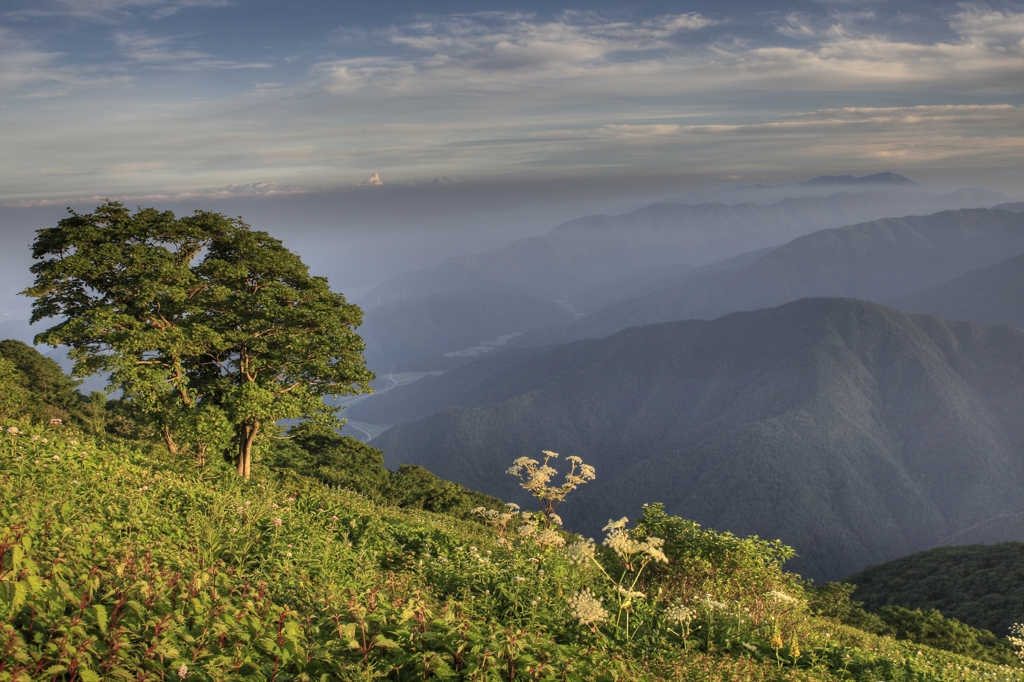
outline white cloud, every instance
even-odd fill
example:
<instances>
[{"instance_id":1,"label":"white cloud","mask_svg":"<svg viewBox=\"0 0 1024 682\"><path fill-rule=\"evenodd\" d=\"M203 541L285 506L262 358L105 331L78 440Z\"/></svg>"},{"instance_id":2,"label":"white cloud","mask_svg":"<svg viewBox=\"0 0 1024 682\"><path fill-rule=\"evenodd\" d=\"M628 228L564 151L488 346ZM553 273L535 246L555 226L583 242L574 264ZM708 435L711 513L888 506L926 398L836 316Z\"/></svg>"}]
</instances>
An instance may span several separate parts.
<instances>
[{"instance_id":1,"label":"white cloud","mask_svg":"<svg viewBox=\"0 0 1024 682\"><path fill-rule=\"evenodd\" d=\"M154 37L142 32L135 32L119 32L114 35L115 43L129 59L142 65L178 70L217 70L251 68L267 68L271 65L265 63L244 63L227 60L217 59L208 53L192 49L173 49L176 38L164 36Z\"/></svg>"},{"instance_id":2,"label":"white cloud","mask_svg":"<svg viewBox=\"0 0 1024 682\"><path fill-rule=\"evenodd\" d=\"M355 186L363 187L366 186L381 186L384 184L381 179L379 173L375 172L365 180L361 182L355 184Z\"/></svg>"}]
</instances>

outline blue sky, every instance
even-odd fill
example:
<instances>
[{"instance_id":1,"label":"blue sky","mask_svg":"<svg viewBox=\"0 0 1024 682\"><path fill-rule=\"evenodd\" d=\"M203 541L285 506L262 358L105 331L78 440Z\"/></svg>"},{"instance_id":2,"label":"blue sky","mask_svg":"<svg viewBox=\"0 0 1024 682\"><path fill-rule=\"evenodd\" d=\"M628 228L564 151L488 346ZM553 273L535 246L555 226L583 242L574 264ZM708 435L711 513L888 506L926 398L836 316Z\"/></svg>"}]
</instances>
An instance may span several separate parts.
<instances>
[{"instance_id":1,"label":"blue sky","mask_svg":"<svg viewBox=\"0 0 1024 682\"><path fill-rule=\"evenodd\" d=\"M381 182L387 185L504 182L698 176L719 181L802 178L814 173L892 170L955 184L981 184L1024 195L1024 4L859 1L755 2L518 3L171 0L6 0L0 13L0 202L5 207L55 205L102 196L156 202L323 192Z\"/></svg>"}]
</instances>

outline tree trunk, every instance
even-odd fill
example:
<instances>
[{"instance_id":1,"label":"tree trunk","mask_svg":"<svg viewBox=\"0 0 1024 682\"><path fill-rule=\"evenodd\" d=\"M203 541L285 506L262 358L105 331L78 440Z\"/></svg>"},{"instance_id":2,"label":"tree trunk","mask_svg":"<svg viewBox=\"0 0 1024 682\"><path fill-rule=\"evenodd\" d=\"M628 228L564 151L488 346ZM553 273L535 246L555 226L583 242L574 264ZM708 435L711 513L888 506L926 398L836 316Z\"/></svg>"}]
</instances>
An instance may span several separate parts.
<instances>
[{"instance_id":1,"label":"tree trunk","mask_svg":"<svg viewBox=\"0 0 1024 682\"><path fill-rule=\"evenodd\" d=\"M168 425L163 425L163 436L167 447L170 454L174 455L178 454L179 450L178 446L174 441Z\"/></svg>"},{"instance_id":2,"label":"tree trunk","mask_svg":"<svg viewBox=\"0 0 1024 682\"><path fill-rule=\"evenodd\" d=\"M240 428L239 439L239 454L237 470L238 475L246 479L250 479L251 469L251 454L253 441L258 433L260 425L259 420L254 418L251 423L243 423Z\"/></svg>"}]
</instances>

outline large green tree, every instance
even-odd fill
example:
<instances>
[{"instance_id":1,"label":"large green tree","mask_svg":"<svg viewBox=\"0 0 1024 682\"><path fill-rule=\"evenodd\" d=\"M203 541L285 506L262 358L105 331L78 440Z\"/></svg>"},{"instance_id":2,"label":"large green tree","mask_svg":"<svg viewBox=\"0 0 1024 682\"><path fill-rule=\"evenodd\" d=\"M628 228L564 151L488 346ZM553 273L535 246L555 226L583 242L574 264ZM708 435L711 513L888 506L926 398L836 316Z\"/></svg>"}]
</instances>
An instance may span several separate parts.
<instances>
[{"instance_id":1,"label":"large green tree","mask_svg":"<svg viewBox=\"0 0 1024 682\"><path fill-rule=\"evenodd\" d=\"M336 409L322 398L366 391L373 377L362 360L363 343L354 330L361 323L361 310L330 289L325 278L311 276L300 258L267 233L252 230L242 220L202 211L181 218L153 209L140 209L133 214L117 202L108 202L89 214L73 213L55 227L39 230L33 248L35 284L23 293L35 298L32 321L59 317L59 323L37 336L37 343L69 346L76 376L108 371L111 389L120 389L136 408L157 422L168 449L175 453L184 439L204 447L218 428L232 428L236 439L238 474L249 477L254 442L282 419L310 419L325 426L337 426Z\"/></svg>"}]
</instances>

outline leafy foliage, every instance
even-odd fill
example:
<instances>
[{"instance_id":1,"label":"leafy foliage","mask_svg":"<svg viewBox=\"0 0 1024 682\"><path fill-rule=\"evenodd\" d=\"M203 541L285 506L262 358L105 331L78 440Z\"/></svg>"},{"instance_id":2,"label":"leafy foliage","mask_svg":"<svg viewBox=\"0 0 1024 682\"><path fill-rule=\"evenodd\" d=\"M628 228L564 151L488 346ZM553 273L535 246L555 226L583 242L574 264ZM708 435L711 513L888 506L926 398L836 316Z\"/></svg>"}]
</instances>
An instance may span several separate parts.
<instances>
[{"instance_id":1,"label":"leafy foliage","mask_svg":"<svg viewBox=\"0 0 1024 682\"><path fill-rule=\"evenodd\" d=\"M249 481L233 476L215 460L200 470L184 456L155 458L117 440L98 446L74 427L35 425L7 422L0 440L0 645L0 679L213 679L468 680L928 680L1019 679L1019 671L868 634L808 614L797 585L777 566L778 547L734 538L717 539L710 531L666 534L667 570L648 572L646 596L631 596L629 637L624 628L580 626L569 599L583 589L609 604L615 598L601 572L615 570L604 553L582 563L572 549L584 541L555 531L565 542L548 542L507 522L502 530L414 509L396 509L287 471L278 476L262 466ZM670 607L685 599L671 570L684 546L704 553L709 571L703 583L709 592L684 603L696 614L686 631ZM631 537L640 542L650 528L694 530L693 526L652 509ZM790 588L794 604L760 591L768 584ZM764 603L760 621L748 614L743 604ZM764 577L741 594L742 575ZM771 647L779 622L784 645Z\"/></svg>"},{"instance_id":2,"label":"leafy foliage","mask_svg":"<svg viewBox=\"0 0 1024 682\"><path fill-rule=\"evenodd\" d=\"M111 386L121 389L133 404L137 418L145 414L158 423L171 453L186 442L202 461L208 448L222 448L225 429L233 428L238 447L238 473L250 475L252 449L258 435L273 432L275 423L286 418L311 418L325 425L336 424L335 408L324 403L323 397L367 390L372 376L362 361L362 342L353 330L360 323L361 311L330 290L324 278L311 276L301 260L268 234L251 230L243 221L204 211L179 219L172 213L140 208L134 215L114 201L87 215L75 214L40 232L33 246L35 284L24 293L35 297L32 322L55 316L61 321L37 337L41 343L70 346L77 376L109 371Z\"/></svg>"},{"instance_id":3,"label":"leafy foliage","mask_svg":"<svg viewBox=\"0 0 1024 682\"><path fill-rule=\"evenodd\" d=\"M862 608L862 603L849 599L856 586L842 583L828 583L815 591L814 607L817 612L837 618L845 623L866 631L913 642L998 664L1015 664L1017 657L1006 639L997 637L990 631L969 626L953 618L944 617L938 610L909 609L898 606L884 606L876 613L867 612Z\"/></svg>"}]
</instances>

